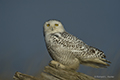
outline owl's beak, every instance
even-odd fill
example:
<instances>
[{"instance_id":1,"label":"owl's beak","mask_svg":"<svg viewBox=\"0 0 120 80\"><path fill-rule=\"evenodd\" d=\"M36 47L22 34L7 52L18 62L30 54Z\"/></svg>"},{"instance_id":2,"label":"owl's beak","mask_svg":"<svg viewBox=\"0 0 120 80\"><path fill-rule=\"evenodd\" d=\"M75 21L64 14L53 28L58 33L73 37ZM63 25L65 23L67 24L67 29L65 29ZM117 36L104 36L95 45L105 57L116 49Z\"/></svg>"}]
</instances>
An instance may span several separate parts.
<instances>
[{"instance_id":1,"label":"owl's beak","mask_svg":"<svg viewBox=\"0 0 120 80\"><path fill-rule=\"evenodd\" d=\"M51 28L52 32L54 29L52 26Z\"/></svg>"}]
</instances>

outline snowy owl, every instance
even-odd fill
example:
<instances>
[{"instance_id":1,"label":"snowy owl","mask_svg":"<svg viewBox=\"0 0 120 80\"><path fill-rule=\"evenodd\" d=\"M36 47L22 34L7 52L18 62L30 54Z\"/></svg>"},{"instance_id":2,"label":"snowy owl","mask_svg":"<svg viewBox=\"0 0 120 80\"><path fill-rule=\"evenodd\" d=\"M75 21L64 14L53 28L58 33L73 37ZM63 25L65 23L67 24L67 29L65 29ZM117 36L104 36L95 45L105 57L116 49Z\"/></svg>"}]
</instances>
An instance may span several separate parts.
<instances>
[{"instance_id":1,"label":"snowy owl","mask_svg":"<svg viewBox=\"0 0 120 80\"><path fill-rule=\"evenodd\" d=\"M61 22L57 20L48 20L48 21L44 23L44 36L46 44L47 49L50 55L54 61L54 62L58 62L59 63L65 67L72 69L78 69L79 65L81 64L96 68L104 68L108 66L109 66L110 61L109 61L105 59L106 57L104 53L100 50L94 47L88 45L83 42L83 41L72 35L67 32L66 31L63 26Z\"/></svg>"}]
</instances>

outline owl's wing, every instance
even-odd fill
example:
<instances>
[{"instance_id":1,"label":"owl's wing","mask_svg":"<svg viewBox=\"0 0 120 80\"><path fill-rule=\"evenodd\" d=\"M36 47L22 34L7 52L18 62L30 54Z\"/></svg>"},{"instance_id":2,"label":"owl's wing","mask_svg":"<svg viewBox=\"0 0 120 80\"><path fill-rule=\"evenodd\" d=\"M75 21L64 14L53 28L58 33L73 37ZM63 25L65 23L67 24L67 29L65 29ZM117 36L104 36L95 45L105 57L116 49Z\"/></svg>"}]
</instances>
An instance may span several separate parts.
<instances>
[{"instance_id":1,"label":"owl's wing","mask_svg":"<svg viewBox=\"0 0 120 80\"><path fill-rule=\"evenodd\" d=\"M107 59L103 59L106 57L104 53L98 49L91 46L89 46L83 42L83 41L72 35L66 32L62 32L64 33L57 33L53 34L55 39L54 38L54 42L61 46L62 48L71 55L71 53L73 57L74 56L80 60L81 62L79 63L86 65L97 68L109 66L110 65L105 62L111 63L110 62L110 61L105 60Z\"/></svg>"}]
</instances>

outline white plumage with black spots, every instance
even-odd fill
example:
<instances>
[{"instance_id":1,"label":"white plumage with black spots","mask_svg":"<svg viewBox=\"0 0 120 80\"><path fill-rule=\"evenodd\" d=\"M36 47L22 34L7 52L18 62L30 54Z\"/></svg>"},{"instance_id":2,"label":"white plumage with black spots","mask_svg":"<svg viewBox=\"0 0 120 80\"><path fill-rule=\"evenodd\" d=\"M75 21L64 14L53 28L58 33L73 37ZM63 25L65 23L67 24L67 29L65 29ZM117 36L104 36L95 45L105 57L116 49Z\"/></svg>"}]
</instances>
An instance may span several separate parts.
<instances>
[{"instance_id":1,"label":"white plumage with black spots","mask_svg":"<svg viewBox=\"0 0 120 80\"><path fill-rule=\"evenodd\" d=\"M106 57L104 53L100 50L94 47L88 45L83 42L83 41L72 35L67 32L66 31L63 26L61 22L57 20L50 20L44 23L44 34L46 45L47 48L49 53L53 60L54 60L66 66L70 66L68 67L72 69L77 69L79 66L81 64L89 66L96 68L103 68L109 66L110 61L109 61L105 59Z\"/></svg>"}]
</instances>

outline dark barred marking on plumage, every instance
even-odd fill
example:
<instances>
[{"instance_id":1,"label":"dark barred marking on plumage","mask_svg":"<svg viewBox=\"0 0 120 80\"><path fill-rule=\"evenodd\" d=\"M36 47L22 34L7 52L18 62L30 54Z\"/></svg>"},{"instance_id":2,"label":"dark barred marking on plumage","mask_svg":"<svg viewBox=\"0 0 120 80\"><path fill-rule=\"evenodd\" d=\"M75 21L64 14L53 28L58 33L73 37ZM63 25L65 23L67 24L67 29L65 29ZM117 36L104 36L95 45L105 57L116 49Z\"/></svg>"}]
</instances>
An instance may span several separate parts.
<instances>
[{"instance_id":1,"label":"dark barred marking on plumage","mask_svg":"<svg viewBox=\"0 0 120 80\"><path fill-rule=\"evenodd\" d=\"M97 54L97 56L102 58L106 58L106 57L103 51L100 50L94 47L90 46L90 48L92 51L93 52ZM97 52L98 53L96 53L96 52Z\"/></svg>"},{"instance_id":2,"label":"dark barred marking on plumage","mask_svg":"<svg viewBox=\"0 0 120 80\"><path fill-rule=\"evenodd\" d=\"M78 50L80 52L73 52L74 55L83 57L84 58L98 58L96 57L101 58L105 58L105 57L104 53L100 50L91 46L86 45L82 40L80 40L76 37L66 32L62 32L64 33L51 34L51 38L53 38L53 42L54 44L58 44L66 48Z\"/></svg>"},{"instance_id":3,"label":"dark barred marking on plumage","mask_svg":"<svg viewBox=\"0 0 120 80\"><path fill-rule=\"evenodd\" d=\"M77 38L72 35L71 35L66 32L62 32L64 33L58 33L62 36L60 36L56 34L51 34L51 38L53 38L53 42L56 44L57 43L63 46L63 47L72 48L81 48L82 49L81 45L82 46L86 44L84 43ZM81 43L81 44L80 45L80 43Z\"/></svg>"}]
</instances>

